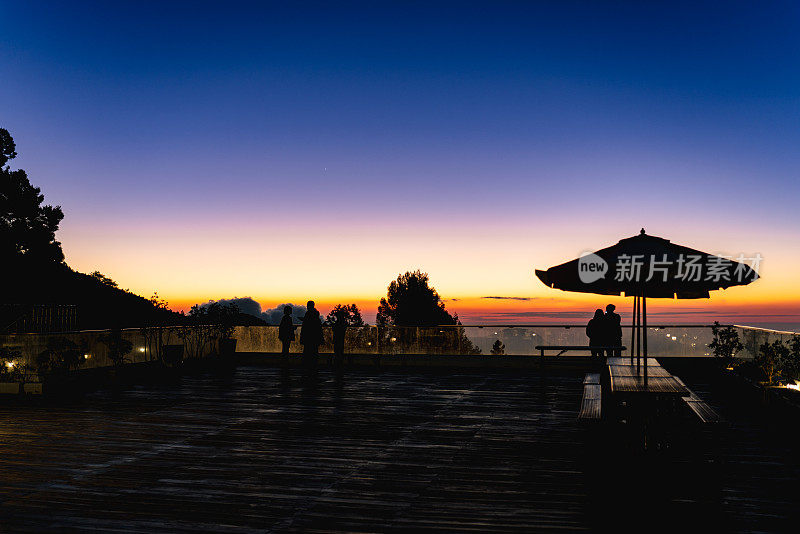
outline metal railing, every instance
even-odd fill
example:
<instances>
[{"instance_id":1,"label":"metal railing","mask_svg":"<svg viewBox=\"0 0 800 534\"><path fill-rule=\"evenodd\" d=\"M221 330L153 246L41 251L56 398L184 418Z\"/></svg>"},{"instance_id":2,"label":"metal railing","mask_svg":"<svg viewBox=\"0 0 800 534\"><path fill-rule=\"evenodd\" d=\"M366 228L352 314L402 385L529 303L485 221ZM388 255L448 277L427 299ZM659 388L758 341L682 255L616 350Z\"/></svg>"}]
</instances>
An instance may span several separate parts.
<instances>
[{"instance_id":1,"label":"metal railing","mask_svg":"<svg viewBox=\"0 0 800 534\"><path fill-rule=\"evenodd\" d=\"M77 325L77 305L72 305L49 304L45 305L14 304L0 304L0 333L46 333L74 331Z\"/></svg>"},{"instance_id":2,"label":"metal railing","mask_svg":"<svg viewBox=\"0 0 800 534\"><path fill-rule=\"evenodd\" d=\"M538 356L537 345L588 345L584 325L531 324L527 325L495 325L419 327L375 326L348 327L345 338L345 353L354 354L413 355L471 355L491 358L497 355ZM107 346L100 338L109 332L97 330L61 333L0 334L0 347L14 348L26 360L33 362L37 355L47 349L48 341L54 338L65 338L86 348L84 367L111 366ZM708 345L713 339L711 325L648 325L648 352L651 357L713 357ZM237 352L277 353L281 351L277 326L242 326L235 329L233 336L237 341ZM753 358L762 344L779 339L786 341L796 333L736 325L736 329L745 348L738 354L739 358ZM133 349L126 357L129 361L140 362L156 359L152 341L145 337L140 329L125 329L121 335L132 343ZM320 353L333 353L333 333L331 327L323 327L323 341L320 347ZM163 344L184 344L177 334L177 327L163 327ZM631 325L623 326L623 345L630 346L631 333ZM303 348L298 340L291 344L290 353L301 353ZM300 325L295 338L299 339ZM561 357L571 357L569 352Z\"/></svg>"},{"instance_id":3,"label":"metal railing","mask_svg":"<svg viewBox=\"0 0 800 534\"><path fill-rule=\"evenodd\" d=\"M373 326L348 328L345 340L345 352L367 354L419 354L506 355L535 356L540 353L534 347L538 345L588 345L584 325L542 324L538 325L489 325L467 326L411 327L389 327L381 328ZM651 356L711 356L708 346L712 339L710 325L657 325L648 327L649 352ZM238 341L237 350L244 352L280 352L280 343L277 337L277 327L263 326L237 327L235 335ZM320 348L322 352L332 352L332 331L324 328L324 341ZM623 344L628 346L630 338L630 326L623 326ZM302 346L298 343L292 343L291 352L302 352Z\"/></svg>"}]
</instances>

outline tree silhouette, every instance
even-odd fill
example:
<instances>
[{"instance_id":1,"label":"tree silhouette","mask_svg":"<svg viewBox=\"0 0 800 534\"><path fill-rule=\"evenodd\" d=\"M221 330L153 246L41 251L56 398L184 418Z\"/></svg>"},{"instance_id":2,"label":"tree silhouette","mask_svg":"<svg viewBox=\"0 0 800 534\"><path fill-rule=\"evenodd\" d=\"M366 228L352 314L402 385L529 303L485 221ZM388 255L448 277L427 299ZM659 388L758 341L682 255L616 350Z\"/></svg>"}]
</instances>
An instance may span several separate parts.
<instances>
[{"instance_id":1,"label":"tree silhouette","mask_svg":"<svg viewBox=\"0 0 800 534\"><path fill-rule=\"evenodd\" d=\"M4 262L12 263L16 266L30 265L38 267L50 264L62 264L64 257L60 243L55 239L55 234L64 216L60 206L43 205L44 197L39 189L31 184L24 170L11 170L7 163L17 155L14 140L7 130L0 128L0 256L4 258Z\"/></svg>"},{"instance_id":2,"label":"tree silhouette","mask_svg":"<svg viewBox=\"0 0 800 534\"><path fill-rule=\"evenodd\" d=\"M769 385L773 384L781 369L781 363L787 359L790 354L790 350L779 338L770 343L765 342L761 345L755 359L756 364L760 367L766 378Z\"/></svg>"},{"instance_id":3,"label":"tree silhouette","mask_svg":"<svg viewBox=\"0 0 800 534\"><path fill-rule=\"evenodd\" d=\"M456 314L451 314L445 310L445 306L435 288L429 286L429 274L416 270L399 275L387 288L387 297L380 300L376 319L384 346L391 346L398 350L407 350L416 344L426 345L426 349L443 353L479 354L480 350L469 339ZM451 326L455 328L430 328L437 326ZM403 328L405 327L429 327L427 328ZM389 344L382 338L388 338Z\"/></svg>"},{"instance_id":4,"label":"tree silhouette","mask_svg":"<svg viewBox=\"0 0 800 534\"><path fill-rule=\"evenodd\" d=\"M337 319L337 314L341 311L344 315L348 326L364 326L364 322L360 311L356 304L337 304L327 315L323 325L330 326L336 323Z\"/></svg>"},{"instance_id":5,"label":"tree silhouette","mask_svg":"<svg viewBox=\"0 0 800 534\"><path fill-rule=\"evenodd\" d=\"M728 366L739 352L745 347L740 341L737 330L733 326L723 327L716 320L712 326L713 341L707 346L713 350L714 356L722 359Z\"/></svg>"},{"instance_id":6,"label":"tree silhouette","mask_svg":"<svg viewBox=\"0 0 800 534\"><path fill-rule=\"evenodd\" d=\"M398 276L388 287L386 298L381 298L378 309L377 319L378 325L413 326L425 326L454 325L458 324L457 315L452 315L445 310L445 306L435 288L429 286L429 275L417 270L407 272Z\"/></svg>"},{"instance_id":7,"label":"tree silhouette","mask_svg":"<svg viewBox=\"0 0 800 534\"><path fill-rule=\"evenodd\" d=\"M499 339L494 342L490 352L493 355L504 355L505 353L505 346Z\"/></svg>"},{"instance_id":8,"label":"tree silhouette","mask_svg":"<svg viewBox=\"0 0 800 534\"><path fill-rule=\"evenodd\" d=\"M175 324L180 316L120 287L112 280L98 271L89 275L72 270L65 262L61 245L56 239L56 233L64 216L60 206L44 205L44 197L39 189L31 184L24 170L12 170L8 164L17 154L14 140L7 130L0 128L0 257L5 278L14 282L5 285L0 299L5 304L21 305L4 324L9 324L31 314L30 305L75 305L74 325L79 329L130 327L153 323L161 325ZM0 310L0 315L7 315L6 311Z\"/></svg>"},{"instance_id":9,"label":"tree silhouette","mask_svg":"<svg viewBox=\"0 0 800 534\"><path fill-rule=\"evenodd\" d=\"M94 271L88 275L97 280L104 285L115 288L118 288L118 283L98 271Z\"/></svg>"},{"instance_id":10,"label":"tree silhouette","mask_svg":"<svg viewBox=\"0 0 800 534\"><path fill-rule=\"evenodd\" d=\"M112 362L115 367L121 367L126 361L125 356L131 352L133 348L132 342L122 337L122 331L118 328L114 328L109 332L98 337L98 341L106 345L108 349L108 357Z\"/></svg>"}]
</instances>

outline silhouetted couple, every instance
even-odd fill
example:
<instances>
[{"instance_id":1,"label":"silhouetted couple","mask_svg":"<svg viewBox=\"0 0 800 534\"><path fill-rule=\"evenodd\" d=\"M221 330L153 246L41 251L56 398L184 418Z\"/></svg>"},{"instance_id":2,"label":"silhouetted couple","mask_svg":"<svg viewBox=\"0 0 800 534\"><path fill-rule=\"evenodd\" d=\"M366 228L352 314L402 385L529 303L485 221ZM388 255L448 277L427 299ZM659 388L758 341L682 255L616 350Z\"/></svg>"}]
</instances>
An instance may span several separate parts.
<instances>
[{"instance_id":1,"label":"silhouetted couple","mask_svg":"<svg viewBox=\"0 0 800 534\"><path fill-rule=\"evenodd\" d=\"M612 303L606 306L606 311L605 315L601 309L597 309L594 316L587 325L586 332L593 357L602 357L604 354L604 349L594 347L606 347L611 346L618 347L622 345L622 338L621 319L620 315L614 312L615 307ZM621 356L621 350L619 349L605 349L606 356Z\"/></svg>"},{"instance_id":2,"label":"silhouetted couple","mask_svg":"<svg viewBox=\"0 0 800 534\"><path fill-rule=\"evenodd\" d=\"M300 318L302 325L300 335L300 342L303 346L302 358L304 367L308 369L316 367L317 361L319 354L319 347L322 343L323 337L322 323L319 311L315 307L315 301L308 301L306 314Z\"/></svg>"},{"instance_id":3,"label":"silhouetted couple","mask_svg":"<svg viewBox=\"0 0 800 534\"><path fill-rule=\"evenodd\" d=\"M308 301L308 310L303 320L303 324L300 341L304 344L304 349L303 353L305 358L312 359L314 364L316 364L316 360L319 355L319 347L324 340L320 313L314 308L315 304L313 301ZM343 365L344 355L345 336L348 323L347 313L346 310L340 309L334 314L335 320L332 325L333 343L333 358L332 362L334 367L337 371L341 371Z\"/></svg>"},{"instance_id":4,"label":"silhouetted couple","mask_svg":"<svg viewBox=\"0 0 800 534\"><path fill-rule=\"evenodd\" d=\"M299 318L303 323L301 328L300 337L300 342L303 346L303 353L304 363L316 363L316 359L319 354L319 347L323 340L322 325L319 312L315 307L314 301L308 301L306 314ZM281 355L284 363L288 362L291 343L295 340L295 327L293 323L292 316L293 308L288 305L284 306L283 315L278 330L278 337L281 342L282 348Z\"/></svg>"}]
</instances>

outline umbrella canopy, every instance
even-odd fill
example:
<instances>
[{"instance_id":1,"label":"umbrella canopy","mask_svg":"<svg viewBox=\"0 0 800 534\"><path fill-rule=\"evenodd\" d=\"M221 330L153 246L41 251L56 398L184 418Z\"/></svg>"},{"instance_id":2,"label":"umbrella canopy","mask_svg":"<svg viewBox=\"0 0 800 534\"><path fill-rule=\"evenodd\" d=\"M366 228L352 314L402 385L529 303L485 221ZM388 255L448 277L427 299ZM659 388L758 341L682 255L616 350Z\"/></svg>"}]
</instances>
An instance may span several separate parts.
<instances>
[{"instance_id":1,"label":"umbrella canopy","mask_svg":"<svg viewBox=\"0 0 800 534\"><path fill-rule=\"evenodd\" d=\"M668 239L647 235L643 228L639 235L621 240L616 244L548 269L535 271L537 277L548 286L566 291L601 294L686 299L709 298L709 291L740 285L746 285L758 278L757 272L751 267L730 257L714 255L671 243Z\"/></svg>"}]
</instances>

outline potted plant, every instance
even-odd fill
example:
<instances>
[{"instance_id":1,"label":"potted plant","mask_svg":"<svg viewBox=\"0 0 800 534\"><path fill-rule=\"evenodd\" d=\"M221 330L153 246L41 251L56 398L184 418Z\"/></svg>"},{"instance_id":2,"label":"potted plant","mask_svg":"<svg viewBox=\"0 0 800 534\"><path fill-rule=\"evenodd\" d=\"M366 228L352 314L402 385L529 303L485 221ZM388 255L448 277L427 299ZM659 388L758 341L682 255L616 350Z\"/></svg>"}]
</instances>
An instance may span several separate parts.
<instances>
[{"instance_id":1,"label":"potted plant","mask_svg":"<svg viewBox=\"0 0 800 534\"><path fill-rule=\"evenodd\" d=\"M735 360L736 356L744 347L739 338L737 330L733 326L722 327L718 321L715 321L712 327L713 340L708 346L712 351L715 357L719 358L723 365L727 368L731 367Z\"/></svg>"},{"instance_id":2,"label":"potted plant","mask_svg":"<svg viewBox=\"0 0 800 534\"><path fill-rule=\"evenodd\" d=\"M77 370L89 357L87 350L88 344L84 338L77 342L64 337L52 337L48 339L46 349L36 356L36 369L41 380L48 388L53 387L57 389L61 387L69 387L76 382L76 377L68 375L70 371Z\"/></svg>"},{"instance_id":3,"label":"potted plant","mask_svg":"<svg viewBox=\"0 0 800 534\"><path fill-rule=\"evenodd\" d=\"M113 376L117 381L120 377L122 367L128 360L124 357L131 352L133 348L132 342L122 337L121 329L116 328L98 337L98 341L106 345L108 349L108 357L111 361L113 366Z\"/></svg>"},{"instance_id":4,"label":"potted plant","mask_svg":"<svg viewBox=\"0 0 800 534\"><path fill-rule=\"evenodd\" d=\"M203 357L207 352L212 341L213 331L213 327L209 323L208 311L207 307L195 305L190 310L185 324L177 329L177 335L183 342L181 356L186 355L189 359L197 361Z\"/></svg>"},{"instance_id":5,"label":"potted plant","mask_svg":"<svg viewBox=\"0 0 800 534\"><path fill-rule=\"evenodd\" d=\"M236 349L237 340L232 337L235 330L237 316L239 315L239 307L234 303L230 303L226 305L222 305L218 303L212 303L208 308L208 316L212 325L212 338L217 341L218 350L217 351L218 355L224 358L232 358Z\"/></svg>"}]
</instances>

